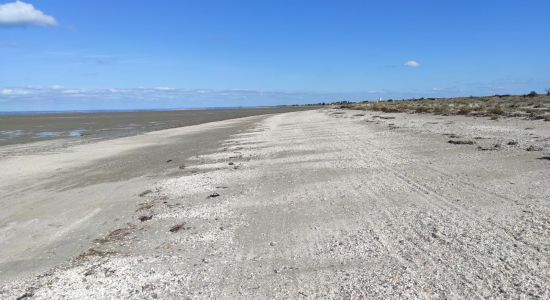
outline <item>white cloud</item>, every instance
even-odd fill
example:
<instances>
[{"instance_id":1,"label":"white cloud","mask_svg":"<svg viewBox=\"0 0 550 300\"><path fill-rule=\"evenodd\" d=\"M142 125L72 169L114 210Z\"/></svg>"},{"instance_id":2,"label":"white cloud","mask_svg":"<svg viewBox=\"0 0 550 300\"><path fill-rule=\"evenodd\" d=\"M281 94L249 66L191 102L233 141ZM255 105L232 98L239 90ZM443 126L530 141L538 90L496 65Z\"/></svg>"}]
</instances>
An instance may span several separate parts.
<instances>
[{"instance_id":1,"label":"white cloud","mask_svg":"<svg viewBox=\"0 0 550 300\"><path fill-rule=\"evenodd\" d=\"M159 91L173 91L177 90L175 88L167 87L156 87L155 89Z\"/></svg>"},{"instance_id":2,"label":"white cloud","mask_svg":"<svg viewBox=\"0 0 550 300\"><path fill-rule=\"evenodd\" d=\"M27 95L31 92L23 89L19 89L3 88L5 89L0 89L0 95L7 96L23 95Z\"/></svg>"},{"instance_id":3,"label":"white cloud","mask_svg":"<svg viewBox=\"0 0 550 300\"><path fill-rule=\"evenodd\" d=\"M51 16L46 15L41 11L37 9L31 4L26 3L20 0L13 2L4 4L0 4L0 26L26 26L30 25L45 26L53 26L57 25L57 21Z\"/></svg>"},{"instance_id":4,"label":"white cloud","mask_svg":"<svg viewBox=\"0 0 550 300\"><path fill-rule=\"evenodd\" d=\"M81 92L81 90L77 89L65 89L61 91L61 93L66 94L80 94Z\"/></svg>"},{"instance_id":5,"label":"white cloud","mask_svg":"<svg viewBox=\"0 0 550 300\"><path fill-rule=\"evenodd\" d=\"M412 60L406 62L405 61L404 66L414 68L418 68L422 65L416 61Z\"/></svg>"}]
</instances>

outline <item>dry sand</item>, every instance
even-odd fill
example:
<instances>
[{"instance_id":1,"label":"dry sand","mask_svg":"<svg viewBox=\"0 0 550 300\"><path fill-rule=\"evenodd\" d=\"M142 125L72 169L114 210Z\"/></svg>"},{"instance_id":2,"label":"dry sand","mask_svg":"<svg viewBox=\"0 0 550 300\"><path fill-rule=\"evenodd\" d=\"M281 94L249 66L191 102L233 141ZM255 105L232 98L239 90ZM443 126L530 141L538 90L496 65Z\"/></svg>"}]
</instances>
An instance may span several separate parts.
<instances>
[{"instance_id":1,"label":"dry sand","mask_svg":"<svg viewBox=\"0 0 550 300\"><path fill-rule=\"evenodd\" d=\"M67 148L64 152L7 157L2 159L2 194L0 222L0 298L33 297L38 299L135 298L253 298L550 298L550 122L506 118L495 121L483 118L326 110L297 112L228 121L155 132L139 136ZM211 140L192 151L186 150L207 135ZM142 165L142 158L159 157L158 161ZM117 182L105 180L114 174L123 179Z\"/></svg>"}]
</instances>

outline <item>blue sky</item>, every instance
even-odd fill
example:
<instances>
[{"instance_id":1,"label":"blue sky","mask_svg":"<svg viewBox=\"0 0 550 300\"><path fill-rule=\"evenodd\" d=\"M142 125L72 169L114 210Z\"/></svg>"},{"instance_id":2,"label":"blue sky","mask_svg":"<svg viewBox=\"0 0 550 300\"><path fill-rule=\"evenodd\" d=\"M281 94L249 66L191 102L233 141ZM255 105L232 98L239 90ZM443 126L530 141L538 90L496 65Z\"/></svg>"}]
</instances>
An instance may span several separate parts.
<instances>
[{"instance_id":1,"label":"blue sky","mask_svg":"<svg viewBox=\"0 0 550 300\"><path fill-rule=\"evenodd\" d=\"M457 1L284 1L175 1L96 0L92 1L32 0L16 3L12 0L0 0L0 111L18 110L113 109L262 105L385 98L486 95L491 94L519 93L550 88L550 2L545 0Z\"/></svg>"}]
</instances>

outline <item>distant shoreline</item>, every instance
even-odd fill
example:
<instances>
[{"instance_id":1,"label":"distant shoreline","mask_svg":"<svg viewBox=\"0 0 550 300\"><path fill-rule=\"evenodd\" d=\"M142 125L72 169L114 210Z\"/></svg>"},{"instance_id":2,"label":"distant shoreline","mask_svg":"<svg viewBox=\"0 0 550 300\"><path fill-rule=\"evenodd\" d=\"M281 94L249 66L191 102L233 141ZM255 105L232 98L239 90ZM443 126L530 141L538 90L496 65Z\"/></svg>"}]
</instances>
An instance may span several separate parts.
<instances>
[{"instance_id":1,"label":"distant shoreline","mask_svg":"<svg viewBox=\"0 0 550 300\"><path fill-rule=\"evenodd\" d=\"M28 143L40 141L65 138L74 141L81 141L85 139L101 140L135 135L147 132L171 128L195 125L211 122L267 114L315 109L315 106L281 106L279 107L218 108L175 110L144 110L122 111L99 111L55 112L14 113L0 115L0 146Z\"/></svg>"},{"instance_id":2,"label":"distant shoreline","mask_svg":"<svg viewBox=\"0 0 550 300\"><path fill-rule=\"evenodd\" d=\"M306 107L312 105L282 105L278 106L251 106L217 107L182 108L163 108L141 109L121 109L89 110L53 110L41 111L37 110L29 111L0 111L0 116L26 116L39 115L62 114L82 114L105 113L121 113L144 112L155 112L178 111L217 110L241 110L257 109L274 108L297 107Z\"/></svg>"}]
</instances>

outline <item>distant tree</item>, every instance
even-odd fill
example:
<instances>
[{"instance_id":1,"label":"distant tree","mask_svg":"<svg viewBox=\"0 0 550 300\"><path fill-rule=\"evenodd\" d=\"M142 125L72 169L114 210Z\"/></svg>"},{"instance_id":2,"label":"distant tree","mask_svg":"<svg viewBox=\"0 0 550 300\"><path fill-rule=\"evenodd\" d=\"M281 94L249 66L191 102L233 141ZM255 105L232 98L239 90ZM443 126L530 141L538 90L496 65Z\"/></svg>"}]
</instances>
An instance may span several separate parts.
<instances>
[{"instance_id":1,"label":"distant tree","mask_svg":"<svg viewBox=\"0 0 550 300\"><path fill-rule=\"evenodd\" d=\"M550 88L548 89L546 89L546 95L549 96L550 96Z\"/></svg>"},{"instance_id":2,"label":"distant tree","mask_svg":"<svg viewBox=\"0 0 550 300\"><path fill-rule=\"evenodd\" d=\"M532 91L526 95L528 96L526 97L532 97L530 98L538 96L537 92L533 91Z\"/></svg>"}]
</instances>

